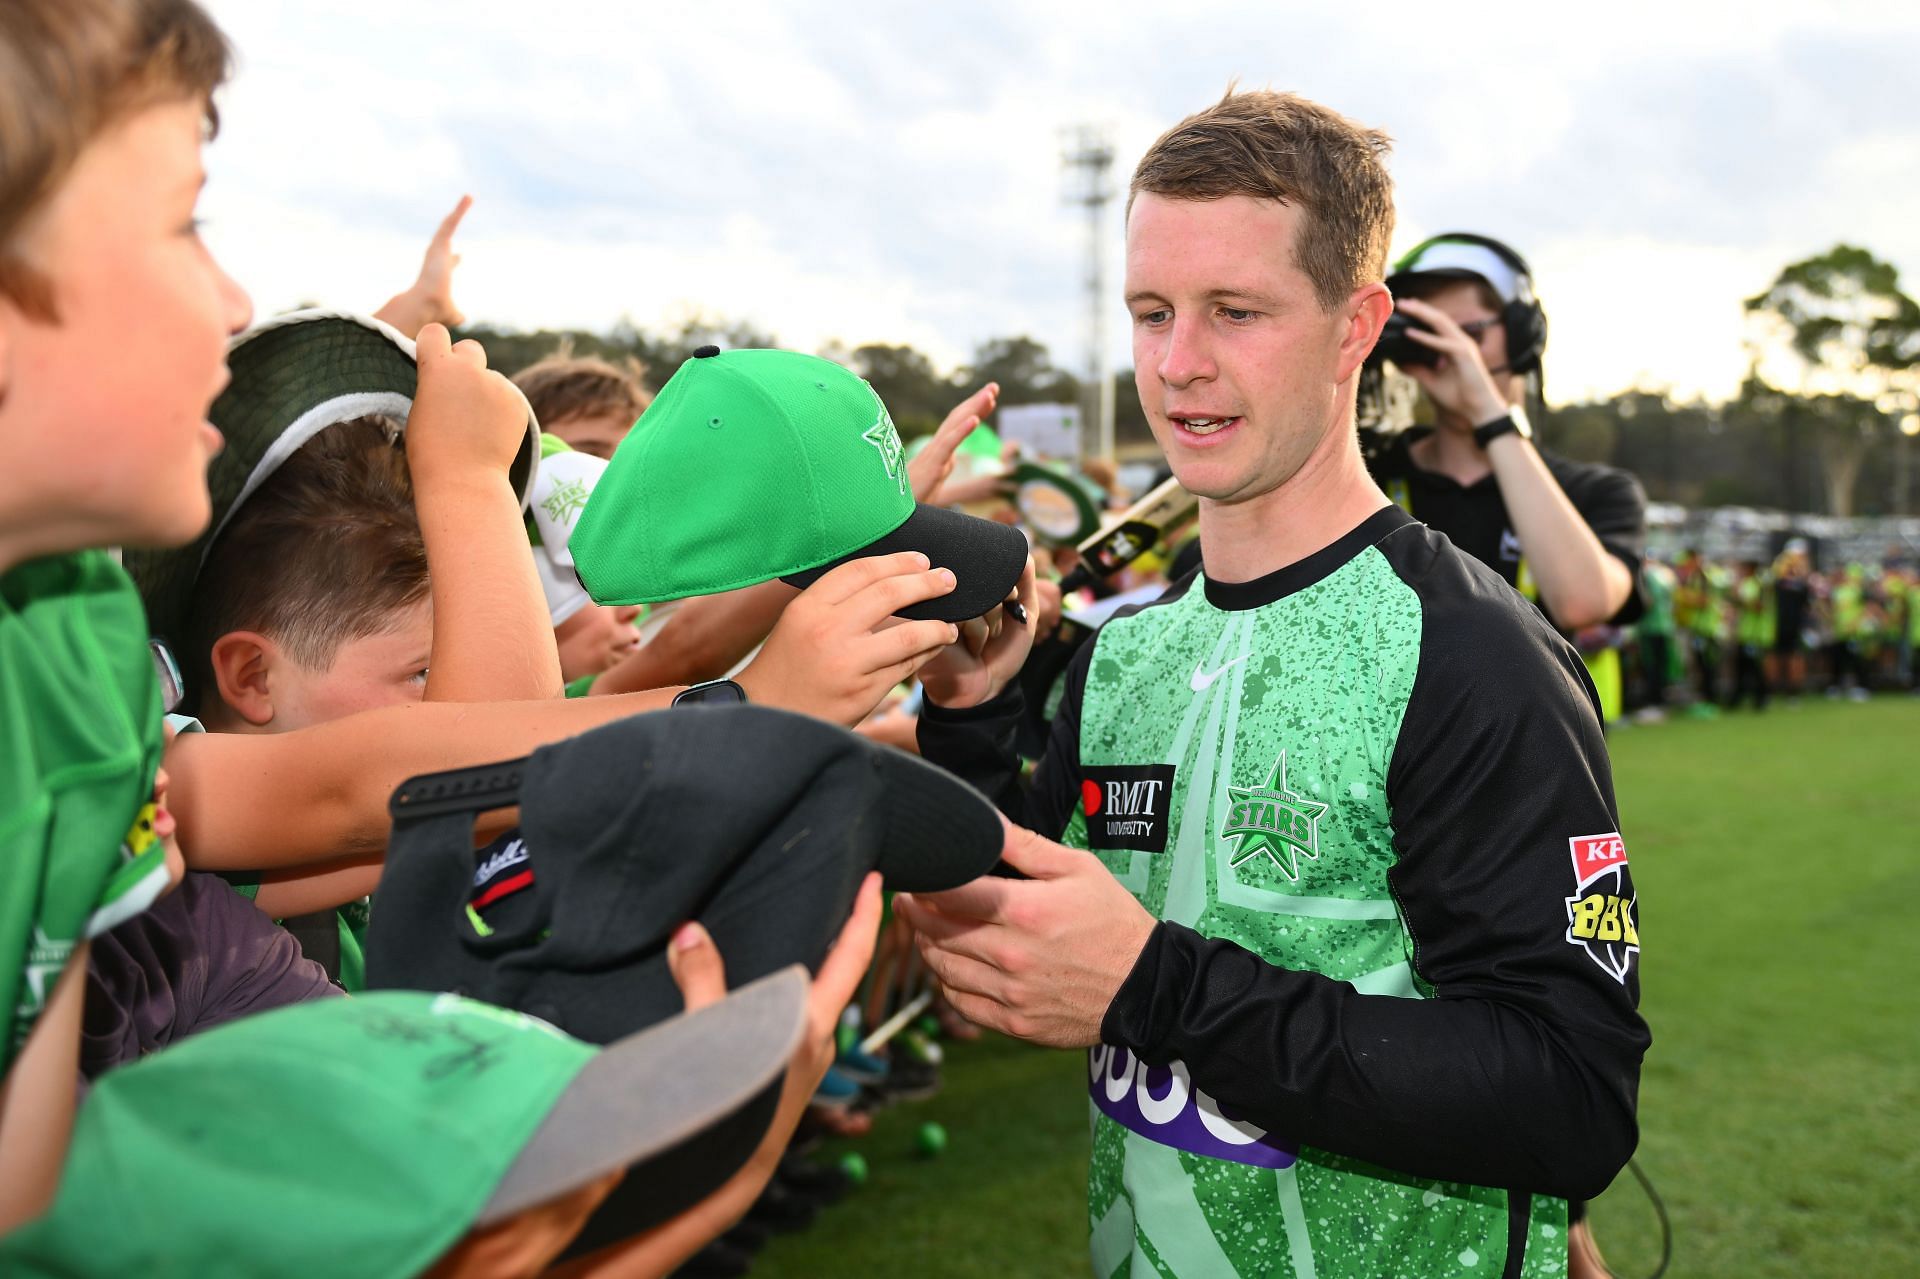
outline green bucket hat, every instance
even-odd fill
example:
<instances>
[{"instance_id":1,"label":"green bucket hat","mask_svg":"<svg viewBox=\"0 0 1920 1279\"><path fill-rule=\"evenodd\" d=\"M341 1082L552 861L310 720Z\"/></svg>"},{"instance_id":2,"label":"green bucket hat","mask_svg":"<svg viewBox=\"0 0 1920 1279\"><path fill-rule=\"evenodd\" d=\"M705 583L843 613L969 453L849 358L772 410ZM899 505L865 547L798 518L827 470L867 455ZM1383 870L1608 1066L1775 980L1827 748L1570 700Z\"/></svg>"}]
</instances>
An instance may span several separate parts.
<instances>
[{"instance_id":1,"label":"green bucket hat","mask_svg":"<svg viewBox=\"0 0 1920 1279\"><path fill-rule=\"evenodd\" d=\"M191 592L208 552L238 508L288 459L326 426L381 413L405 426L417 386L415 343L388 325L372 317L330 310L301 310L277 316L237 337L228 352L231 381L209 410L209 419L222 433L225 444L208 469L213 516L208 531L188 546L165 550L127 550L123 561L140 589L153 633L172 644L182 643ZM527 439L509 474L524 507L535 476L539 450L539 429L529 408Z\"/></svg>"},{"instance_id":2,"label":"green bucket hat","mask_svg":"<svg viewBox=\"0 0 1920 1279\"><path fill-rule=\"evenodd\" d=\"M803 587L847 559L915 550L956 574L956 588L947 595L899 610L901 617L960 621L981 615L1009 597L1024 568L1029 547L1015 528L914 501L903 447L888 410L866 382L831 360L780 350L721 351L710 346L697 349L661 390L636 430L620 445L569 539L576 573L595 600L603 604L651 603L722 592L778 578Z\"/></svg>"},{"instance_id":3,"label":"green bucket hat","mask_svg":"<svg viewBox=\"0 0 1920 1279\"><path fill-rule=\"evenodd\" d=\"M0 1241L0 1273L11 1275L133 1274L157 1276L412 1276L422 1272L472 1229L493 1225L624 1169L627 1177L600 1211L619 1204L620 1220L590 1219L583 1236L622 1238L653 1226L709 1193L742 1167L765 1136L786 1066L804 1034L809 984L797 964L721 999L599 1049L533 1018L449 994L389 991L296 1004L217 1027L102 1076L80 1110L55 1202L48 1214Z\"/></svg>"}]
</instances>

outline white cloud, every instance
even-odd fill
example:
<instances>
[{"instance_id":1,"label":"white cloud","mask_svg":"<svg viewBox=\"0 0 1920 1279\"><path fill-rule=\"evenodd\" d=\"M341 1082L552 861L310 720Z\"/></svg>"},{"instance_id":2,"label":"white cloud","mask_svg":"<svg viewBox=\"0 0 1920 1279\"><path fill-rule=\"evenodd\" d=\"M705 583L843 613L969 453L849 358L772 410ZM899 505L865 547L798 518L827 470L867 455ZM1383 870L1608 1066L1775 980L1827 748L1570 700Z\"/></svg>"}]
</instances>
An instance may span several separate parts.
<instances>
[{"instance_id":1,"label":"white cloud","mask_svg":"<svg viewBox=\"0 0 1920 1279\"><path fill-rule=\"evenodd\" d=\"M986 336L1030 332L1067 365L1081 364L1083 233L1058 166L1062 126L1093 120L1113 129L1116 186L1157 131L1216 97L1228 77L1298 89L1394 134L1402 248L1427 229L1477 229L1509 238L1535 262L1554 330L1548 370L1556 399L1647 383L1724 396L1744 369L1739 304L1786 262L1844 239L1867 244L1920 278L1920 133L1893 72L1920 53L1920 10L1911 5L1625 4L1600 13L1504 0L1453 18L1423 0L1319 12L1225 4L952 5L924 11L836 3L639 6L602 0L529 6L521 2L211 0L242 55L205 203L214 245L267 311L310 300L371 309L410 278L427 233L462 190L478 197L462 237L461 300L476 318L517 325L663 324L693 308L751 321L798 348L838 339L912 342L952 365ZM1108 321L1116 363L1127 361L1119 302ZM1116 208L1106 255L1116 283L1122 258Z\"/></svg>"}]
</instances>

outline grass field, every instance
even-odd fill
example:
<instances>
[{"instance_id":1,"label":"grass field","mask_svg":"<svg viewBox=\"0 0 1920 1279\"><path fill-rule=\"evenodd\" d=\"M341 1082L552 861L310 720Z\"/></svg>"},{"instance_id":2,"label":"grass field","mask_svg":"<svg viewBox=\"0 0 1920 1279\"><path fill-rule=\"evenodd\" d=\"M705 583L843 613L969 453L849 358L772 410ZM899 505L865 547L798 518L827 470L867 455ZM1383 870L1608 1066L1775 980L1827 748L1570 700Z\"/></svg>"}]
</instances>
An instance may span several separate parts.
<instances>
[{"instance_id":1,"label":"grass field","mask_svg":"<svg viewBox=\"0 0 1920 1279\"><path fill-rule=\"evenodd\" d=\"M1716 720L1627 729L1613 740L1616 786L1643 913L1644 1009L1656 1037L1642 1079L1640 1163L1667 1202L1675 1233L1671 1276L1903 1276L1920 1274L1920 1010L1912 978L1920 971L1920 701L1885 696L1868 705L1817 703ZM806 1234L775 1240L754 1270L770 1279L843 1275L1040 1276L1084 1274L1086 1107L1082 1059L992 1039L950 1049L946 1088L937 1099L884 1112L871 1136L853 1144L873 1165L870 1183ZM1593 1208L1598 1238L1621 1279L1649 1274L1659 1254L1654 1216L1645 1196L1626 1174ZM927 1119L946 1126L952 1146L938 1161L914 1157L913 1131Z\"/></svg>"}]
</instances>

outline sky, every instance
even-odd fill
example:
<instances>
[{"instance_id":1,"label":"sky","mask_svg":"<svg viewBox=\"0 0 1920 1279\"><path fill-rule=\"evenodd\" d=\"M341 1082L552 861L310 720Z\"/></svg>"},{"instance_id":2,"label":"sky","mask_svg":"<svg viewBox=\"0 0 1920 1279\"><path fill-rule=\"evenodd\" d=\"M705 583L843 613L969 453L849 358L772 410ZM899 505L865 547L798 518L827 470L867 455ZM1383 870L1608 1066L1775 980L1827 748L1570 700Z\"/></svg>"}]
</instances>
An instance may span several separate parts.
<instances>
[{"instance_id":1,"label":"sky","mask_svg":"<svg viewBox=\"0 0 1920 1279\"><path fill-rule=\"evenodd\" d=\"M1299 92L1393 136L1399 251L1440 230L1473 230L1505 239L1529 258L1550 322L1546 393L1557 403L1641 387L1718 399L1732 394L1746 369L1742 299L1764 290L1782 266L1843 241L1867 246L1920 286L1920 113L1901 86L1920 62L1920 5L1857 3L1473 4L1306 4L960 3L929 7L855 3L632 4L626 0L329 0L205 0L238 49L202 203L209 241L264 314L306 302L370 311L412 279L430 231L464 191L477 201L459 234L458 300L472 320L519 328L669 328L691 314L751 322L791 348L909 342L951 370L985 338L1027 333L1076 370L1086 365L1088 229L1060 163L1068 128L1094 124L1112 140L1116 190L1158 133L1217 98L1229 80ZM1113 368L1131 365L1121 287L1123 229L1117 200L1100 230L1108 277L1107 344Z\"/></svg>"}]
</instances>

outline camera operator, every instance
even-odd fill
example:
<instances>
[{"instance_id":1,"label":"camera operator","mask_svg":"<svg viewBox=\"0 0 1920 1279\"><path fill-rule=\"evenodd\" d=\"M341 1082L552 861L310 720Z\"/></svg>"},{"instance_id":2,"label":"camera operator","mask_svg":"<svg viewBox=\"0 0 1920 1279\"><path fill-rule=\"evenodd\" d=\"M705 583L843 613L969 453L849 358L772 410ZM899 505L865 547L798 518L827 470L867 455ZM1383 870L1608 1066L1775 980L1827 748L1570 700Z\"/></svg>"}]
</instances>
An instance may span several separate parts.
<instances>
[{"instance_id":1,"label":"camera operator","mask_svg":"<svg viewBox=\"0 0 1920 1279\"><path fill-rule=\"evenodd\" d=\"M1642 610L1636 583L1645 542L1645 496L1637 481L1623 470L1544 455L1534 444L1525 408L1529 381L1538 377L1547 325L1524 260L1504 244L1476 234L1450 233L1425 241L1400 260L1386 281L1398 305L1374 355L1392 361L1423 388L1435 411L1436 426L1410 429L1387 442L1368 459L1376 478L1398 503L1499 573L1537 604L1558 628L1571 635L1595 626L1631 623Z\"/></svg>"},{"instance_id":2,"label":"camera operator","mask_svg":"<svg viewBox=\"0 0 1920 1279\"><path fill-rule=\"evenodd\" d=\"M1504 243L1473 233L1448 233L1422 242L1397 262L1386 282L1397 303L1372 358L1390 360L1420 385L1435 412L1435 426L1411 428L1368 450L1368 466L1392 500L1505 578L1576 642L1596 686L1609 724L1623 712L1619 654L1604 629L1637 621L1644 608L1638 584L1645 546L1645 495L1635 477L1623 470L1546 455L1534 445L1526 408L1531 383L1536 399L1547 325L1525 260ZM1569 1261L1572 1278L1607 1275L1585 1219L1584 1203L1570 1202Z\"/></svg>"}]
</instances>

